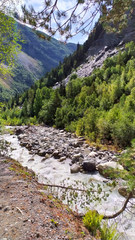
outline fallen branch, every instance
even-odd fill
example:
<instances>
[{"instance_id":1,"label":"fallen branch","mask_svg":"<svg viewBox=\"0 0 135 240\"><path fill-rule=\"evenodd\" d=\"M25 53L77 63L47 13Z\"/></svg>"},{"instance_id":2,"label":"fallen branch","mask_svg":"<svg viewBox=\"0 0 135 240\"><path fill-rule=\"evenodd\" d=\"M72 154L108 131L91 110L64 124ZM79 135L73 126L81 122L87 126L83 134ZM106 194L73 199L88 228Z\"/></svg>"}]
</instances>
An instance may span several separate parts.
<instances>
[{"instance_id":1,"label":"fallen branch","mask_svg":"<svg viewBox=\"0 0 135 240\"><path fill-rule=\"evenodd\" d=\"M103 219L111 219L115 218L121 214L126 208L128 203L129 203L129 200L133 197L133 193L131 192L130 192L123 206L117 213L110 215L106 216L108 215L104 215ZM89 190L76 188L69 187L58 185L48 184L44 184L44 186L51 187L55 187L64 189L69 190L78 191L85 192L85 193ZM79 218L81 217L81 218L85 215L79 214L75 214L73 215ZM90 192L97 192L94 190L92 191Z\"/></svg>"},{"instance_id":2,"label":"fallen branch","mask_svg":"<svg viewBox=\"0 0 135 240\"><path fill-rule=\"evenodd\" d=\"M51 187L62 188L63 189L77 191L86 192L89 190L76 188L69 187L58 185L48 184L44 184L44 186ZM96 192L94 191L93 191L91 192Z\"/></svg>"},{"instance_id":3,"label":"fallen branch","mask_svg":"<svg viewBox=\"0 0 135 240\"><path fill-rule=\"evenodd\" d=\"M87 189L82 189L70 187L63 186L59 185L49 184L42 184L47 187L51 187L62 188L63 189L76 191L87 192L85 193L89 192L89 190ZM99 191L94 190L90 190L90 192L94 193ZM101 191L104 192L106 191Z\"/></svg>"}]
</instances>

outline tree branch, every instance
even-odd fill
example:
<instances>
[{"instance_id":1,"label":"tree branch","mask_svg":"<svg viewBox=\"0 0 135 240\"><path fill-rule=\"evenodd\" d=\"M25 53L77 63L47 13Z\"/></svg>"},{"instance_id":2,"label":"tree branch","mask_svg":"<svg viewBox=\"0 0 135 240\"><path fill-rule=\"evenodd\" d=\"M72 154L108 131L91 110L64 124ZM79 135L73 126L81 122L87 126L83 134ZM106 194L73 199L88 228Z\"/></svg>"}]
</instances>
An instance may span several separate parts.
<instances>
[{"instance_id":1,"label":"tree branch","mask_svg":"<svg viewBox=\"0 0 135 240\"><path fill-rule=\"evenodd\" d=\"M133 196L132 192L130 192L122 208L116 213L112 215L107 215L109 216L104 215L103 219L110 219L115 218L121 214L126 208L129 201Z\"/></svg>"}]
</instances>

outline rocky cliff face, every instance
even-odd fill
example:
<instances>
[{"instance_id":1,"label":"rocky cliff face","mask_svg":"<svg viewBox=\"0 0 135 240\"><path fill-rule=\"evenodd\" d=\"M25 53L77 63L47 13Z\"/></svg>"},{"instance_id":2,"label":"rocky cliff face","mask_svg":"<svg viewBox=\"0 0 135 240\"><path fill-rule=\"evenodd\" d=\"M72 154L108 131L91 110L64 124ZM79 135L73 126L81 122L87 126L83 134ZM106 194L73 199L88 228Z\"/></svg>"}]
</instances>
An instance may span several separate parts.
<instances>
[{"instance_id":1,"label":"rocky cliff face","mask_svg":"<svg viewBox=\"0 0 135 240\"><path fill-rule=\"evenodd\" d=\"M76 74L80 77L85 77L90 75L94 69L102 66L104 61L107 57L111 57L119 52L119 51L124 49L125 42L126 43L131 41L135 41L135 14L129 21L127 27L121 32L123 33L108 33L104 30L102 26L98 24L96 28L95 29L95 35L93 38L93 40L89 46L85 58L85 62L78 67L76 71ZM65 84L66 84L70 78L71 74L64 80Z\"/></svg>"}]
</instances>

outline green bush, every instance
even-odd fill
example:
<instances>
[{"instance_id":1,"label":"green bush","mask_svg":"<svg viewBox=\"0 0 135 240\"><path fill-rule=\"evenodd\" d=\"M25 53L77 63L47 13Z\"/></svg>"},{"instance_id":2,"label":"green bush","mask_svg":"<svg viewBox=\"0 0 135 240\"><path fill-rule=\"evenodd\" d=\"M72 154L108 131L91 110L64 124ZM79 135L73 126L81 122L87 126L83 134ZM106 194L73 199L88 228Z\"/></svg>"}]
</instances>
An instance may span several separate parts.
<instances>
[{"instance_id":1,"label":"green bush","mask_svg":"<svg viewBox=\"0 0 135 240\"><path fill-rule=\"evenodd\" d=\"M107 221L102 224L103 215L97 214L99 213L95 210L89 210L85 215L83 218L83 222L85 226L90 232L90 233L98 239L105 240L119 240L121 235L117 231L116 225L112 224L110 227L107 222Z\"/></svg>"},{"instance_id":2,"label":"green bush","mask_svg":"<svg viewBox=\"0 0 135 240\"><path fill-rule=\"evenodd\" d=\"M99 230L100 233L101 229L101 222L103 218L103 216L98 214L98 212L94 210L92 211L93 210L89 210L85 215L83 218L83 222L85 226L90 232L93 236L97 236L96 235Z\"/></svg>"},{"instance_id":3,"label":"green bush","mask_svg":"<svg viewBox=\"0 0 135 240\"><path fill-rule=\"evenodd\" d=\"M116 226L117 225L113 224L110 226L109 227L107 222L104 222L102 227L101 230L101 239L104 240L118 240L120 239L120 235L117 231Z\"/></svg>"}]
</instances>

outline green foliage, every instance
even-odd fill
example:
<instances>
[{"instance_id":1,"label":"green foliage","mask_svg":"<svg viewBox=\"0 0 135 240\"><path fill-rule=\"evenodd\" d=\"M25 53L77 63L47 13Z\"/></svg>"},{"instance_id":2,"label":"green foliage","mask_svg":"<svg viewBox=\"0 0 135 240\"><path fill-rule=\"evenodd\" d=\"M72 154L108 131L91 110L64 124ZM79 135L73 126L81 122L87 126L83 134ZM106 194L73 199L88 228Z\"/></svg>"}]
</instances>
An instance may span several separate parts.
<instances>
[{"instance_id":1,"label":"green foliage","mask_svg":"<svg viewBox=\"0 0 135 240\"><path fill-rule=\"evenodd\" d=\"M112 0L114 1L106 0L107 1L101 0L96 0L92 1L90 5L88 4L86 0L77 0L73 7L71 8L65 6L64 11L59 6L60 1L58 0L53 2L49 0L45 2L45 6L39 11L37 11L32 7L27 8L24 4L22 9L24 14L24 20L26 23L26 20L32 25L37 28L38 27L44 27L48 31L51 36L59 33L66 42L68 39L81 32L84 34L87 34L92 30L88 28L100 15L100 21L103 22L107 30L120 31L127 25L127 18L131 17L131 15L134 9L134 0ZM94 37L97 38L99 31L97 30ZM38 34L43 38L45 38L42 33ZM96 3L96 9L93 11ZM91 12L94 14L87 14Z\"/></svg>"},{"instance_id":2,"label":"green foliage","mask_svg":"<svg viewBox=\"0 0 135 240\"><path fill-rule=\"evenodd\" d=\"M1 10L0 13L0 73L5 75L6 74L11 70L10 67L13 66L15 58L15 57L20 49L20 45L18 43L20 37L16 28L15 22L13 18L9 17L3 13ZM8 67L9 68L5 68L4 65L7 65Z\"/></svg>"},{"instance_id":3,"label":"green foliage","mask_svg":"<svg viewBox=\"0 0 135 240\"><path fill-rule=\"evenodd\" d=\"M135 138L134 140L133 138L131 147L127 149L125 153L124 153L120 156L119 161L123 166L125 169L126 170L127 170L125 175L124 176L120 176L122 177L126 180L127 190L127 192L131 192L134 196L135 190L135 162L134 158L135 154Z\"/></svg>"},{"instance_id":4,"label":"green foliage","mask_svg":"<svg viewBox=\"0 0 135 240\"><path fill-rule=\"evenodd\" d=\"M53 219L51 219L51 221L55 226L56 228L58 226L58 222Z\"/></svg>"},{"instance_id":5,"label":"green foliage","mask_svg":"<svg viewBox=\"0 0 135 240\"><path fill-rule=\"evenodd\" d=\"M103 216L98 214L99 213L95 210L91 211L93 210L89 210L85 215L83 218L83 222L85 226L90 232L93 236L96 236L98 230L100 233L101 229L101 222L103 218Z\"/></svg>"},{"instance_id":6,"label":"green foliage","mask_svg":"<svg viewBox=\"0 0 135 240\"><path fill-rule=\"evenodd\" d=\"M2 13L0 13L0 37L0 51L1 49L0 59L1 63L0 68L0 89L3 91L0 97L0 101L9 100L9 97L16 95L16 93L22 93L35 83L35 82L45 74L58 65L60 61L63 61L64 57L74 52L76 48L76 44L69 43L67 44L62 43L52 38L50 41L43 39L39 38L35 32L30 28L24 25L20 24L16 22L11 18L9 18ZM52 77L52 82L64 79L63 78L63 70L59 68L59 72L58 76ZM7 41L6 45L2 45L2 41L6 41ZM9 33L5 35L4 31ZM9 65L8 69L5 65ZM7 74L3 76L2 73ZM13 38L12 42L10 40ZM20 47L21 51L19 53Z\"/></svg>"},{"instance_id":7,"label":"green foliage","mask_svg":"<svg viewBox=\"0 0 135 240\"><path fill-rule=\"evenodd\" d=\"M38 116L38 114L41 108L42 104L42 99L41 90L38 88L36 91L36 93L34 101L34 105L33 106L35 115Z\"/></svg>"},{"instance_id":8,"label":"green foliage","mask_svg":"<svg viewBox=\"0 0 135 240\"><path fill-rule=\"evenodd\" d=\"M104 222L101 229L101 239L104 240L118 240L120 239L120 235L117 231L116 227L118 227L114 224L113 224L110 226L109 227L107 222Z\"/></svg>"},{"instance_id":9,"label":"green foliage","mask_svg":"<svg viewBox=\"0 0 135 240\"><path fill-rule=\"evenodd\" d=\"M80 47L78 46L78 51L68 58L65 58L63 65L60 64L56 69L54 69L38 82L21 96L17 96L8 103L8 108L12 108L19 104L22 110L20 115L23 119L21 121L27 123L29 117L32 117L36 116L37 121L45 123L45 124L54 125L59 128L64 128L69 131L75 132L79 135L84 136L90 141L94 141L99 143L112 144L121 147L125 147L129 145L135 134L135 94L134 73L135 59L134 55L135 49L135 44L132 42L127 44L124 51L113 57L106 60L101 69L95 69L90 77L78 78L74 73L66 86L62 86L62 82L59 89L52 89L47 87L46 85L51 84L50 85L57 81L61 81L61 77L66 75L65 71L70 70L75 56L79 56L78 53Z\"/></svg>"},{"instance_id":10,"label":"green foliage","mask_svg":"<svg viewBox=\"0 0 135 240\"><path fill-rule=\"evenodd\" d=\"M49 125L54 123L54 121L56 110L61 104L61 99L58 91L56 88L56 90L52 92L49 101L48 99L44 100L43 105L39 114L39 119L40 123L41 121L47 124L49 124Z\"/></svg>"},{"instance_id":11,"label":"green foliage","mask_svg":"<svg viewBox=\"0 0 135 240\"><path fill-rule=\"evenodd\" d=\"M109 224L107 222L103 222L102 224L103 215L99 215L97 211L93 210L89 210L85 215L83 218L83 222L85 226L90 232L92 235L96 237L96 239L107 240L118 240L120 239L120 235L117 231L116 225L112 224L110 227Z\"/></svg>"}]
</instances>

